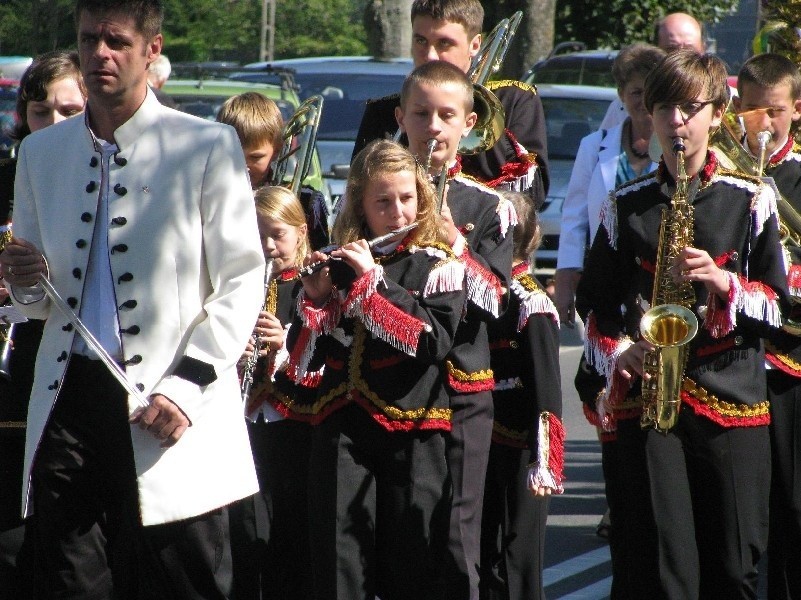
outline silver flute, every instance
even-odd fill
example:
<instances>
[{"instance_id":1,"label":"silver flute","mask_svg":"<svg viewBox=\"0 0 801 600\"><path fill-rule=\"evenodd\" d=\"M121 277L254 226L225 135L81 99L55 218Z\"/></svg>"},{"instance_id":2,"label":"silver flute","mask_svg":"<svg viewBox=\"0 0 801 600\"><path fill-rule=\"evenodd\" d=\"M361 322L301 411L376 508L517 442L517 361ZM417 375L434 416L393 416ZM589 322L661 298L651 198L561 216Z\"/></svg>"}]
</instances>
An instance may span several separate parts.
<instances>
[{"instance_id":1,"label":"silver flute","mask_svg":"<svg viewBox=\"0 0 801 600\"><path fill-rule=\"evenodd\" d=\"M373 238L368 241L368 247L371 249L381 246L400 235L412 230L418 226L418 221L412 223L399 228L386 234ZM329 265L332 259L330 256L325 260L316 262L299 269L298 273L302 277L310 275ZM332 252L340 247L330 249L328 253Z\"/></svg>"}]
</instances>

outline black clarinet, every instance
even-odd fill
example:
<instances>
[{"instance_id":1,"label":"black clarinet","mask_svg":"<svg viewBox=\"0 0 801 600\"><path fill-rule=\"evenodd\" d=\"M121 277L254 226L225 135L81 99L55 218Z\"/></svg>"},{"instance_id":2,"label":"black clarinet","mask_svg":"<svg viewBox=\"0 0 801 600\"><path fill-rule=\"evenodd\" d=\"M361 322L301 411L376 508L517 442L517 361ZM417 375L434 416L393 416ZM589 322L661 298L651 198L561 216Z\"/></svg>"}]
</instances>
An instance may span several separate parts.
<instances>
[{"instance_id":1,"label":"black clarinet","mask_svg":"<svg viewBox=\"0 0 801 600\"><path fill-rule=\"evenodd\" d=\"M254 346L253 353L248 358L245 364L242 377L241 392L242 401L246 403L249 397L254 379L254 374L261 347L257 334L252 337ZM271 258L265 265L264 290L264 301L262 310L266 310L269 291L269 287L273 269L274 262Z\"/></svg>"}]
</instances>

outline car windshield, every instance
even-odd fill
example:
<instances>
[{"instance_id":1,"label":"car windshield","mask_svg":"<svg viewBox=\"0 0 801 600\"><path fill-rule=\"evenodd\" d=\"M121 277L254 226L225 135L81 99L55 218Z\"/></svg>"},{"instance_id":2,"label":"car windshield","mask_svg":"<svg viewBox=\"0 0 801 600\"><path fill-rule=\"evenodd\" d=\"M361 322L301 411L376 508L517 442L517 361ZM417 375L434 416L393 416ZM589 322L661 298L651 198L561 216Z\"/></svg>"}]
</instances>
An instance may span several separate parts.
<instances>
[{"instance_id":1,"label":"car windshield","mask_svg":"<svg viewBox=\"0 0 801 600\"><path fill-rule=\"evenodd\" d=\"M316 93L324 96L324 106L317 136L319 140L355 140L367 100L371 98L377 98L399 92L405 77L399 74L370 74L326 73L316 74L299 72L294 77L300 89L299 94L301 101Z\"/></svg>"},{"instance_id":2,"label":"car windshield","mask_svg":"<svg viewBox=\"0 0 801 600\"><path fill-rule=\"evenodd\" d=\"M542 101L546 124L548 152L549 159L574 160L580 143L583 137L598 129L605 115L610 103L608 99L582 99L570 98L542 97Z\"/></svg>"}]
</instances>

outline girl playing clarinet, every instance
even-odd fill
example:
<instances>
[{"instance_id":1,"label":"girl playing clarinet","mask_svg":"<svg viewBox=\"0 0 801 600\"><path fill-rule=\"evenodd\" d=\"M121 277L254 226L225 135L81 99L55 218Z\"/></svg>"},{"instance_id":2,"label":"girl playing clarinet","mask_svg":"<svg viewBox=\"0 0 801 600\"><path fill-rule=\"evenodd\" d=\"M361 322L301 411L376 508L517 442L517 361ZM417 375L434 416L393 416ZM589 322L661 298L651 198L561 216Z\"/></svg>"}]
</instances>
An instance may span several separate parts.
<instances>
[{"instance_id":1,"label":"girl playing clarinet","mask_svg":"<svg viewBox=\"0 0 801 600\"><path fill-rule=\"evenodd\" d=\"M290 373L298 381L308 376L321 360L325 363L315 404L305 407L315 424L310 465L310 514L315 598L426 598L433 595L431 582L436 561L431 544L447 532L447 475L444 434L450 429L450 413L441 364L450 349L465 300L463 289L464 269L442 237L433 188L409 151L390 141L376 141L359 153L352 164L346 194L347 200L331 234L340 248L331 252L329 266L303 279L297 323L290 331ZM418 227L371 252L369 240L414 223ZM308 261L329 260L326 255L316 251Z\"/></svg>"},{"instance_id":2,"label":"girl playing clarinet","mask_svg":"<svg viewBox=\"0 0 801 600\"><path fill-rule=\"evenodd\" d=\"M284 336L291 322L301 285L297 270L308 252L306 216L297 197L287 188L266 186L255 192L257 220L265 258L271 264L265 284L265 301L254 330L254 335L243 357L243 365L257 351L259 358L252 373L252 385L245 401L245 409L260 489L258 496L245 501L233 511L239 522L232 522L236 599L261 599L261 589L267 597L279 599L306 598L312 593L308 535L306 482L311 441L311 426L287 407L293 403L285 401L303 394L314 395L314 387L302 386L276 374L285 362Z\"/></svg>"}]
</instances>

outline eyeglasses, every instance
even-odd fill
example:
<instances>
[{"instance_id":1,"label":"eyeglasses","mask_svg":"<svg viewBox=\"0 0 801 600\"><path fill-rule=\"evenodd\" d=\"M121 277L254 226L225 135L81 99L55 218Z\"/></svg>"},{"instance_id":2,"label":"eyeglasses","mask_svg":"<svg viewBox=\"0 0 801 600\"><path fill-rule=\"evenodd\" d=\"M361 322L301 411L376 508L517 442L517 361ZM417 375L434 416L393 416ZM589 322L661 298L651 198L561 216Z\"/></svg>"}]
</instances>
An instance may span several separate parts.
<instances>
[{"instance_id":1,"label":"eyeglasses","mask_svg":"<svg viewBox=\"0 0 801 600\"><path fill-rule=\"evenodd\" d=\"M702 110L706 106L715 103L711 100L709 101L691 101L678 104L664 103L660 103L656 104L655 109L658 112L663 113L668 113L678 109L685 123L691 119Z\"/></svg>"}]
</instances>

